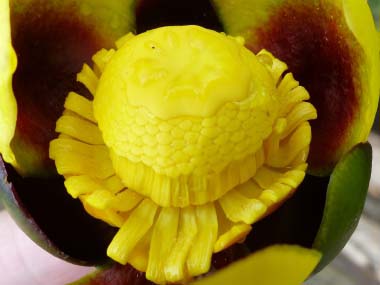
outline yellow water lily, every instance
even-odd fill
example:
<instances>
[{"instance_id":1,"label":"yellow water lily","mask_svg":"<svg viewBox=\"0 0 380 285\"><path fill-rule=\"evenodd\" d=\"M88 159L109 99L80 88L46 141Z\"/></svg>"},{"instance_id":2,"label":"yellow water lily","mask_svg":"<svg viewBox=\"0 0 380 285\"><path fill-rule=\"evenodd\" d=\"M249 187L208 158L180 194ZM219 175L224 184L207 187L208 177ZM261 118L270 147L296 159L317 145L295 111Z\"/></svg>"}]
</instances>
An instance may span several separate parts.
<instances>
[{"instance_id":1,"label":"yellow water lily","mask_svg":"<svg viewBox=\"0 0 380 285\"><path fill-rule=\"evenodd\" d=\"M94 96L93 101L71 92L65 102L65 112L57 122L57 130L62 135L51 143L50 156L55 160L58 172L66 177L65 185L72 196L81 199L87 212L120 229L107 249L108 256L123 264L130 263L137 269L146 273L148 279L157 283L180 282L209 271L212 255L244 239L251 229L251 224L265 216L294 191L305 175L307 154L312 132L307 120L316 118L316 112L310 103L302 102L310 97L287 70L286 65L264 50L256 56L244 47L243 38L234 38L196 26L161 27L136 36L129 34L117 42L118 49L102 50L94 55L94 68L85 65L78 78Z\"/></svg>"},{"instance_id":2,"label":"yellow water lily","mask_svg":"<svg viewBox=\"0 0 380 285\"><path fill-rule=\"evenodd\" d=\"M213 257L232 249L239 244L255 250L250 244L257 224L263 222L295 193L305 176L310 145L314 140L309 122L317 117L317 111L309 101L309 93L297 80L291 72L297 61L276 59L278 49L256 50L263 39L255 42L242 30L233 30L229 23L254 23L253 35L260 29L261 15L270 20L270 9L276 6L292 11L297 1L260 1L254 5L248 1L225 2L212 1L228 34L197 26L205 19L172 25L164 20L165 26L145 31L139 23L150 6L144 1L53 1L46 5L38 0L13 0L8 10L8 1L1 0L0 24L5 39L0 47L0 66L4 67L0 75L0 131L0 152L8 165L0 165L2 198L27 232L40 242L52 239L59 249L58 257L74 256L73 261L99 263L98 257L107 255L118 264L110 267L114 275L130 266L146 275L139 275L158 284L178 283L186 284L200 278L200 284L216 284L223 280L238 280L242 284L277 284L280 279L286 284L301 284L320 261L320 254L314 250L288 246L273 246L253 254L204 279L204 274L214 271ZM357 113L366 123L336 157L340 157L357 143L366 139L378 98L374 95L379 86L374 78L379 70L377 40L370 37L375 33L364 1L333 6L339 12L344 11L346 21L342 26L353 55L365 55L359 65L361 78L356 72L344 73L348 81L359 79L362 90L369 90L367 98L363 94ZM63 181L54 178L55 170L64 177L64 185L71 197L80 200L83 206L77 205L71 221L77 230L81 223L75 220L76 212L83 207L88 214L96 219L88 223L97 223L85 235L78 233L79 246L68 246L68 240L75 240L69 226L49 219L36 205L47 200L46 195L34 189L37 199L22 188L46 183L59 190ZM37 226L45 226L41 232L22 224L25 209L31 211ZM19 33L31 26L29 21L42 31L27 49L19 45L34 38L34 33ZM212 18L210 3L195 1L201 14ZM11 46L11 31L19 65L11 86L12 75L16 65L16 57ZM307 1L304 8L308 11L326 4ZM50 25L40 24L40 18L56 18L57 24ZM31 106L21 103L30 89L37 100L27 99ZM88 284L103 274L104 270L80 282ZM37 66L46 73L40 77L30 75ZM230 20L240 14L241 7L249 8L239 21ZM61 40L59 32L66 32L68 27L72 28L67 39ZM39 17L32 16L29 8L35 3ZM40 104L40 92L53 97ZM310 239L301 244L311 248L316 231ZM363 18L371 28L365 31L359 23ZM34 51L38 55L26 58L25 51ZM47 144L50 144L49 156L54 160L55 168L48 159ZM323 239L314 246L325 249ZM12 167L22 175L35 177L29 180L18 175ZM327 183L314 183L325 190ZM170 7L177 7L175 2L164 3ZM290 265L302 262L303 266L297 268ZM273 237L267 232L268 245ZM321 90L322 96L326 94L325 84ZM185 10L187 16L192 17L192 11ZM49 210L56 204L47 202ZM257 8L264 13L256 15ZM295 40L295 49L301 45Z\"/></svg>"}]
</instances>

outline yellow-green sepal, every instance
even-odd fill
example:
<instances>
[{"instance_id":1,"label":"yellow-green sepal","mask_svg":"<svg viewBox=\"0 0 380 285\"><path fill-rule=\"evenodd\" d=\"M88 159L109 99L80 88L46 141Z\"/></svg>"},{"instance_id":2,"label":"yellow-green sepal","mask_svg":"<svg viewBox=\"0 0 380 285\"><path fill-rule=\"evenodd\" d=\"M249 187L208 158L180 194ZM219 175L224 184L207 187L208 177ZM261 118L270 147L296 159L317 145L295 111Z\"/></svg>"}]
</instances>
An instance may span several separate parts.
<instances>
[{"instance_id":1,"label":"yellow-green sepal","mask_svg":"<svg viewBox=\"0 0 380 285\"><path fill-rule=\"evenodd\" d=\"M325 208L321 224L313 245L316 250L322 252L323 256L316 270L320 270L336 257L346 244L354 231L359 221L364 205L371 175L372 149L370 143L364 143L356 146L346 155L340 160L331 175L328 187Z\"/></svg>"},{"instance_id":2,"label":"yellow-green sepal","mask_svg":"<svg viewBox=\"0 0 380 285\"><path fill-rule=\"evenodd\" d=\"M232 284L247 285L251 284L270 285L300 285L308 277L320 260L321 255L318 251L297 246L291 245L274 245L254 253L247 257L230 265L226 268L219 271L205 278L193 283L195 285L209 285Z\"/></svg>"},{"instance_id":3,"label":"yellow-green sepal","mask_svg":"<svg viewBox=\"0 0 380 285\"><path fill-rule=\"evenodd\" d=\"M17 17L17 16L29 13L33 6L38 11L42 6L44 10L59 11L62 13L74 12L75 16L79 16L85 22L91 22L93 27L99 35L110 39L112 41L124 35L125 31L133 31L135 28L135 14L134 12L136 0L111 0L107 1L99 0L86 0L82 1L74 0L51 0L48 2L37 0L11 0L11 13ZM41 18L41 22L55 19L45 19ZM68 19L74 15L67 14Z\"/></svg>"},{"instance_id":4,"label":"yellow-green sepal","mask_svg":"<svg viewBox=\"0 0 380 285\"><path fill-rule=\"evenodd\" d=\"M311 143L309 157L309 173L320 176L329 176L338 161L356 144L367 141L374 119L379 99L380 77L379 38L368 2L364 0L330 0L323 1L307 0L212 0L214 6L227 33L244 37L249 48L256 52L264 48L272 52L275 56L288 64L290 70L311 95L311 102L317 110L318 119L311 122L313 138Z\"/></svg>"},{"instance_id":5,"label":"yellow-green sepal","mask_svg":"<svg viewBox=\"0 0 380 285\"><path fill-rule=\"evenodd\" d=\"M300 285L308 277L320 260L321 255L318 251L293 245L274 245L254 253L247 257L232 264L225 268L190 283L196 285L212 285L231 284L248 285L252 284L269 285ZM114 263L99 268L92 273L70 284L71 285L81 285L104 284L101 282L110 282L110 280L116 284L126 284L130 282L134 284L152 284L145 279L145 274L137 271L129 265L124 266Z\"/></svg>"},{"instance_id":6,"label":"yellow-green sepal","mask_svg":"<svg viewBox=\"0 0 380 285\"><path fill-rule=\"evenodd\" d=\"M9 7L9 0L0 0L0 33L1 37L0 46L0 118L0 151L5 161L15 165L16 163L14 155L10 147L10 143L13 137L16 125L17 111L17 106L12 87L12 76L16 68L17 60L11 41L11 35Z\"/></svg>"},{"instance_id":7,"label":"yellow-green sepal","mask_svg":"<svg viewBox=\"0 0 380 285\"><path fill-rule=\"evenodd\" d=\"M114 47L114 42L127 33L135 30L135 0L112 0L108 1L96 0L67 0L63 1L19 0L3 1L0 16L0 29L2 40L2 45L0 49L2 65L0 71L1 84L0 111L0 152L6 161L11 164L22 176L44 177L56 174L54 165L48 156L48 144L55 136L55 122L63 110L64 99L69 91L79 91L83 89L82 85L76 82L76 75L81 69L84 63L89 63L93 54L100 49ZM16 66L16 54L18 65L11 82L11 76ZM14 48L15 54L10 47L11 43Z\"/></svg>"}]
</instances>

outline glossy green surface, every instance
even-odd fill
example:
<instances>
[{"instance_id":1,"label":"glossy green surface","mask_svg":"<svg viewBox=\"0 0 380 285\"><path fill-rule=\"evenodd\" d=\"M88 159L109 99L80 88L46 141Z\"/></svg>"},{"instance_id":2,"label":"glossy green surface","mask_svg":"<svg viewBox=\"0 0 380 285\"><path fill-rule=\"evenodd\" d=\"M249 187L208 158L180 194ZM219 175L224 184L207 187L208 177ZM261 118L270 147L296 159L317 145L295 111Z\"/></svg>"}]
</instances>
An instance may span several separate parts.
<instances>
[{"instance_id":1,"label":"glossy green surface","mask_svg":"<svg viewBox=\"0 0 380 285\"><path fill-rule=\"evenodd\" d=\"M362 213L368 189L371 173L372 153L372 149L369 143L360 144L355 147L345 156L340 160L332 173L328 187L325 208L321 224L313 245L313 247L323 253L322 259L317 269L320 270L339 254L349 239L356 228Z\"/></svg>"}]
</instances>

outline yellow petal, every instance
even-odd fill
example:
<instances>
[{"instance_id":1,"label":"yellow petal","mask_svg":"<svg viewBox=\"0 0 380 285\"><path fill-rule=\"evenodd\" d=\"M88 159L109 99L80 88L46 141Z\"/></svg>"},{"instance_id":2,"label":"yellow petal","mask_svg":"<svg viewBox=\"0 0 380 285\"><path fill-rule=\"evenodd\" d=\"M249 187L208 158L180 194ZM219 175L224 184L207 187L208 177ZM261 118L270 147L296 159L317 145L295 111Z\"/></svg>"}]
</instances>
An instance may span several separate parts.
<instances>
[{"instance_id":1,"label":"yellow petal","mask_svg":"<svg viewBox=\"0 0 380 285\"><path fill-rule=\"evenodd\" d=\"M310 274L318 263L321 257L319 252L297 246L283 245L276 245L257 252L242 260L238 261L210 276L193 283L195 285L214 285L229 284L250 285L254 284L263 285L300 285Z\"/></svg>"}]
</instances>

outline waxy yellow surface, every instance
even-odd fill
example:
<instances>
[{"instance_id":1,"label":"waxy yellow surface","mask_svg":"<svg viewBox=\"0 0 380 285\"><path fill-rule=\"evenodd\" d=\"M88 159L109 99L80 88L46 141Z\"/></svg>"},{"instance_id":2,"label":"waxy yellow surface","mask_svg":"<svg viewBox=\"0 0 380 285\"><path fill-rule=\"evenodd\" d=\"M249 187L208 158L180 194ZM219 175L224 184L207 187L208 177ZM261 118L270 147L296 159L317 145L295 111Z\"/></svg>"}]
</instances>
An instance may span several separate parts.
<instances>
[{"instance_id":1,"label":"waxy yellow surface","mask_svg":"<svg viewBox=\"0 0 380 285\"><path fill-rule=\"evenodd\" d=\"M12 85L12 76L16 68L17 62L16 56L11 44L9 2L5 0L0 0L0 33L1 37L0 44L0 116L0 153L3 155L3 159L9 163L16 164L14 155L10 147L10 143L13 137L16 125L17 111L17 107L15 98L13 94Z\"/></svg>"},{"instance_id":2,"label":"waxy yellow surface","mask_svg":"<svg viewBox=\"0 0 380 285\"><path fill-rule=\"evenodd\" d=\"M264 285L300 285L308 277L320 260L321 254L317 251L303 248L298 246L282 245L276 245L264 249L253 254L246 258L236 262L224 269L217 272L210 276L193 283L195 285L213 285L230 284L249 285L253 284Z\"/></svg>"}]
</instances>

